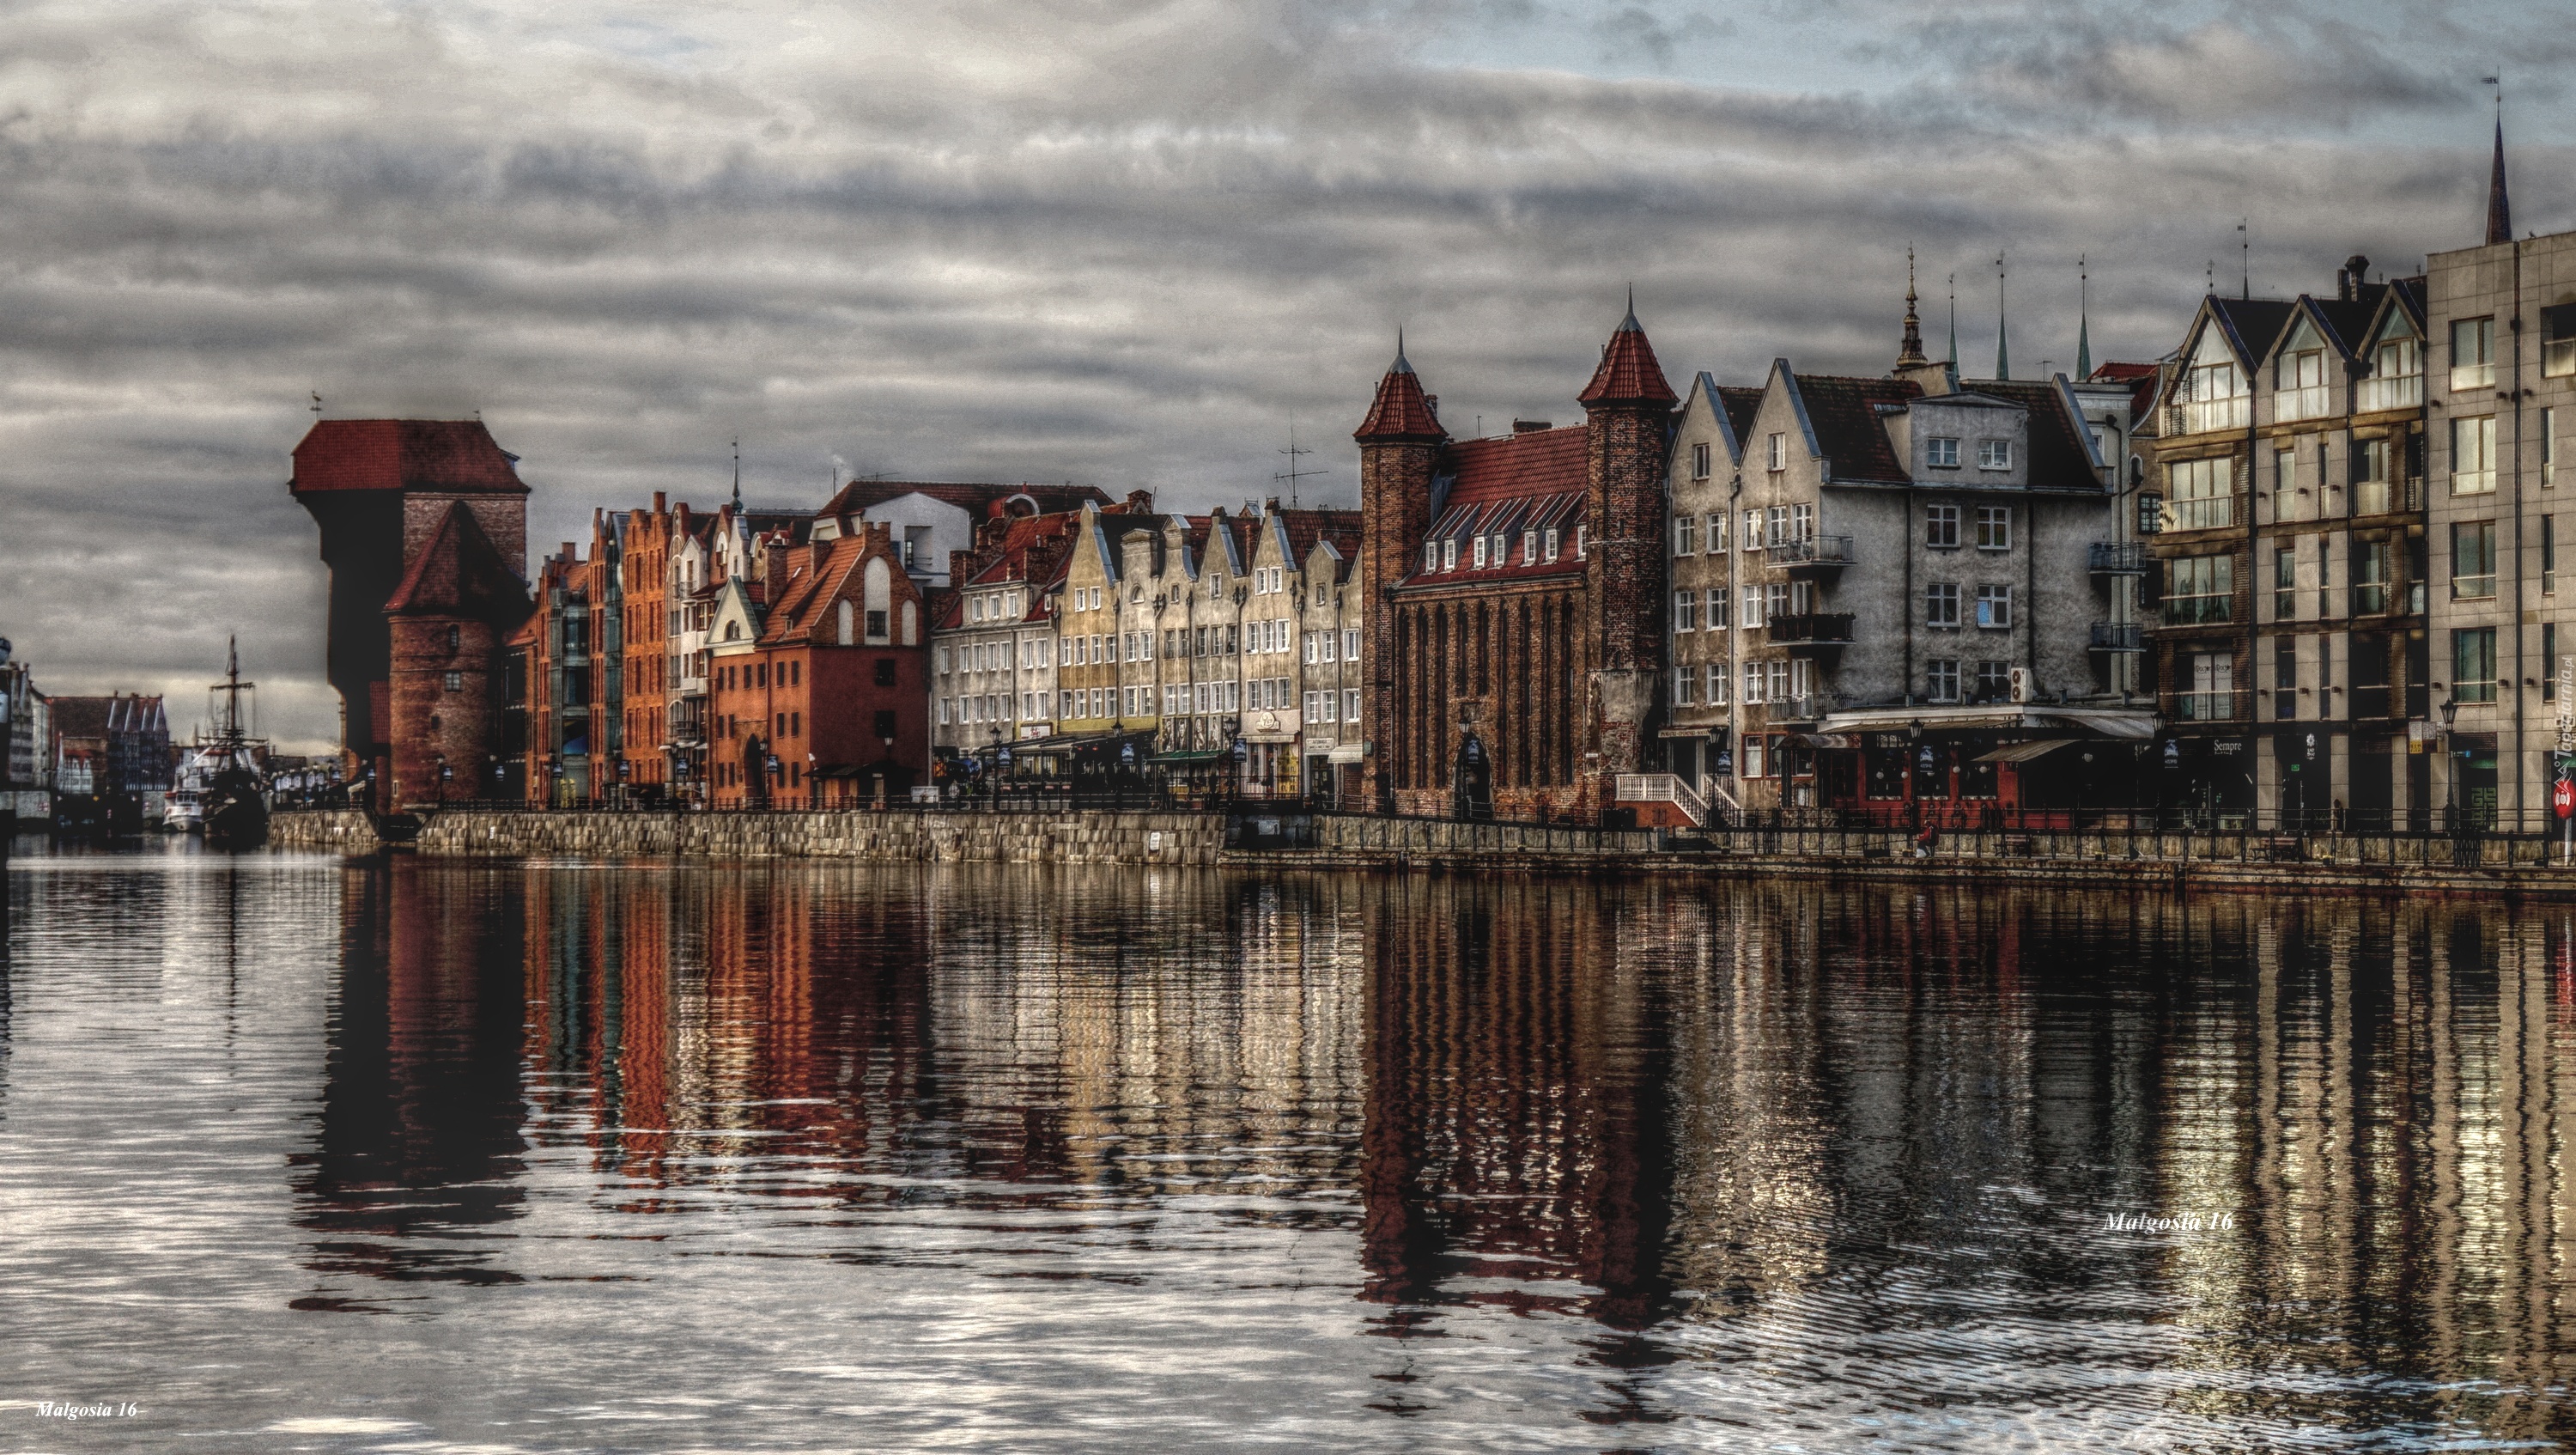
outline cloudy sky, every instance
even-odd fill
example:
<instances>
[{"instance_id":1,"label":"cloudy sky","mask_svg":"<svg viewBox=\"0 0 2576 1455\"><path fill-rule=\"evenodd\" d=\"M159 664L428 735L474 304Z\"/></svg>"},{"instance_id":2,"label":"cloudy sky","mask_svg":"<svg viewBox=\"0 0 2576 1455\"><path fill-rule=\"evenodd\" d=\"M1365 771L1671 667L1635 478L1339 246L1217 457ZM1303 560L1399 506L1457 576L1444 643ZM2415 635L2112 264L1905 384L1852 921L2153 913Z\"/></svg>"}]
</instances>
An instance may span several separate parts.
<instances>
[{"instance_id":1,"label":"cloudy sky","mask_svg":"<svg viewBox=\"0 0 2576 1455\"><path fill-rule=\"evenodd\" d=\"M2482 77L2504 61L2520 228L2576 227L2576 96L2553 78L2576 60L2576 4L2281 0L2251 5L1879 0L1037 0L820 4L0 3L0 626L49 691L166 690L184 732L232 629L266 692L266 728L296 747L331 738L314 531L282 487L314 391L334 417L482 414L533 488L532 541L584 536L594 506L722 497L735 434L755 503L820 502L834 471L935 479L1080 480L1193 508L1270 493L1292 418L1312 454L1308 501L1356 503L1354 427L1398 328L1454 429L1500 431L1514 414L1564 421L1630 285L1668 371L1752 382L1777 354L1811 371L1883 371L1892 355L1907 245L1917 248L1934 337L1956 272L1963 357L1992 361L1997 252L2009 257L2016 372L2073 359L2079 255L2090 259L2096 357L2151 357L2173 346L2211 263L2232 287L2244 216L2257 292L2323 290L2352 251L2399 270L2478 239L2490 112Z\"/></svg>"}]
</instances>

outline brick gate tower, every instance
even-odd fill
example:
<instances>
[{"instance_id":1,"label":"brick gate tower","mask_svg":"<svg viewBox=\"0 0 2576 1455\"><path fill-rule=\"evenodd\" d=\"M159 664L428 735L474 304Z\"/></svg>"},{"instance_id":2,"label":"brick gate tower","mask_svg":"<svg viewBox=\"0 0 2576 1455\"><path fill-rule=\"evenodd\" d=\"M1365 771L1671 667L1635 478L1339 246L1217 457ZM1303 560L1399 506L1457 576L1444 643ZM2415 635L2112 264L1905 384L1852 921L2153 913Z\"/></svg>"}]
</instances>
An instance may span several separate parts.
<instances>
[{"instance_id":1,"label":"brick gate tower","mask_svg":"<svg viewBox=\"0 0 2576 1455\"><path fill-rule=\"evenodd\" d=\"M317 423L296 448L290 491L321 527L321 555L331 571L326 675L343 700L343 747L351 774L371 773L378 809L472 795L484 786L497 739L498 647L531 609L524 577L527 486L480 421L333 420Z\"/></svg>"}]
</instances>

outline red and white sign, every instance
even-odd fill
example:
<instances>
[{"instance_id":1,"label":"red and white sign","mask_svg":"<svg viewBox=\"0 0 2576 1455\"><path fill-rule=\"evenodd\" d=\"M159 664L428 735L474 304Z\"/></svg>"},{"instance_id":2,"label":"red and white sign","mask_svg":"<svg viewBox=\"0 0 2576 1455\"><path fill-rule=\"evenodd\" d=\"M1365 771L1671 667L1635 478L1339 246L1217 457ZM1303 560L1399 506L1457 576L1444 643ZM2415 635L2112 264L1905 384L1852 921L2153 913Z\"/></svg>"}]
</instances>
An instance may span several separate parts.
<instances>
[{"instance_id":1,"label":"red and white sign","mask_svg":"<svg viewBox=\"0 0 2576 1455\"><path fill-rule=\"evenodd\" d=\"M2576 783L2564 778L2556 780L2553 794L2555 810L2558 816L2565 818L2576 816Z\"/></svg>"}]
</instances>

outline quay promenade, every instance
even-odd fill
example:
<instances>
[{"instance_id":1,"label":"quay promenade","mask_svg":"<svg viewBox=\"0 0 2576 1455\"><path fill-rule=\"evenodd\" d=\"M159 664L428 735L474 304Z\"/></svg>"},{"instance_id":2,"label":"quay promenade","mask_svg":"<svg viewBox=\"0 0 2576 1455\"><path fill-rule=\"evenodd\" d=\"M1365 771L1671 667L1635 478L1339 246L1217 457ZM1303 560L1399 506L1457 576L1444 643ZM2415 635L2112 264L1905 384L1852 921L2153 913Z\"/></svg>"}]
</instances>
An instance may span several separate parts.
<instances>
[{"instance_id":1,"label":"quay promenade","mask_svg":"<svg viewBox=\"0 0 2576 1455\"><path fill-rule=\"evenodd\" d=\"M457 809L422 815L393 842L359 811L287 810L276 815L271 839L278 847L465 857L844 858L875 862L1117 863L1272 869L1822 877L1949 883L2054 884L2161 891L2298 889L2309 892L2478 894L2576 900L2576 869L2561 866L2559 841L2529 834L2368 834L2112 830L1951 831L1923 847L1903 828L1761 826L1688 834L1302 811L1286 804L1275 810L1118 812L796 811L713 812Z\"/></svg>"}]
</instances>

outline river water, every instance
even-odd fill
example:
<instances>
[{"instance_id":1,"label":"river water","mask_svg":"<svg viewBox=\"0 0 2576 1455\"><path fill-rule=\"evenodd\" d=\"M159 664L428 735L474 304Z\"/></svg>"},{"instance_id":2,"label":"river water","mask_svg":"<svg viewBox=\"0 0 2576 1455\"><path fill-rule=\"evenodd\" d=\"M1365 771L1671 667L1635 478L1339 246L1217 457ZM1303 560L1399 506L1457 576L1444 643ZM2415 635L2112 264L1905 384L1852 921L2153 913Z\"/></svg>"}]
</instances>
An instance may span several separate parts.
<instances>
[{"instance_id":1,"label":"river water","mask_svg":"<svg viewBox=\"0 0 2576 1455\"><path fill-rule=\"evenodd\" d=\"M12 861L0 1071L0 1450L374 1451L771 1450L2347 1450L2552 1447L2576 1433L2576 914L2487 904L1659 880L1604 882L1041 867L515 863L202 855L175 847ZM109 1407L68 1422L38 1402Z\"/></svg>"}]
</instances>

